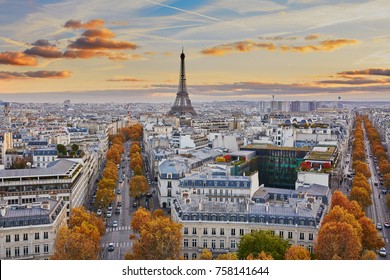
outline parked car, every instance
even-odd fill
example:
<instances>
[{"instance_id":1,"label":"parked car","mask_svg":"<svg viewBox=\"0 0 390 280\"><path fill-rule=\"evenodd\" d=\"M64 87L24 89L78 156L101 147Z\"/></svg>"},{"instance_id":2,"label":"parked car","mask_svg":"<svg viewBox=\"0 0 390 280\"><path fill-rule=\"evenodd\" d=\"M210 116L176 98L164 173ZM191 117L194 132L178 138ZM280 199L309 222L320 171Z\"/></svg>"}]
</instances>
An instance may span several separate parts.
<instances>
[{"instance_id":1,"label":"parked car","mask_svg":"<svg viewBox=\"0 0 390 280\"><path fill-rule=\"evenodd\" d=\"M386 257L387 255L386 248L384 247L382 247L379 252L379 255L383 257Z\"/></svg>"},{"instance_id":2,"label":"parked car","mask_svg":"<svg viewBox=\"0 0 390 280\"><path fill-rule=\"evenodd\" d=\"M113 251L114 249L114 244L113 243L109 243L108 247L108 251Z\"/></svg>"},{"instance_id":3,"label":"parked car","mask_svg":"<svg viewBox=\"0 0 390 280\"><path fill-rule=\"evenodd\" d=\"M382 190L382 194L387 194L387 189L382 189L381 192Z\"/></svg>"},{"instance_id":4,"label":"parked car","mask_svg":"<svg viewBox=\"0 0 390 280\"><path fill-rule=\"evenodd\" d=\"M111 204L108 206L108 210L111 211L112 211L113 208Z\"/></svg>"},{"instance_id":5,"label":"parked car","mask_svg":"<svg viewBox=\"0 0 390 280\"><path fill-rule=\"evenodd\" d=\"M112 227L117 227L118 226L118 222L116 221L114 221L112 225Z\"/></svg>"},{"instance_id":6,"label":"parked car","mask_svg":"<svg viewBox=\"0 0 390 280\"><path fill-rule=\"evenodd\" d=\"M137 202L134 202L133 204L133 208L137 208L138 204L137 206Z\"/></svg>"},{"instance_id":7,"label":"parked car","mask_svg":"<svg viewBox=\"0 0 390 280\"><path fill-rule=\"evenodd\" d=\"M377 223L376 226L377 231L378 230L382 230L382 224L381 223Z\"/></svg>"},{"instance_id":8,"label":"parked car","mask_svg":"<svg viewBox=\"0 0 390 280\"><path fill-rule=\"evenodd\" d=\"M388 222L384 222L384 227L389 228L390 226L390 221Z\"/></svg>"},{"instance_id":9,"label":"parked car","mask_svg":"<svg viewBox=\"0 0 390 280\"><path fill-rule=\"evenodd\" d=\"M99 217L102 213L102 210L100 209L97 210L97 214Z\"/></svg>"},{"instance_id":10,"label":"parked car","mask_svg":"<svg viewBox=\"0 0 390 280\"><path fill-rule=\"evenodd\" d=\"M120 208L116 208L115 210L115 214L118 215L120 214Z\"/></svg>"},{"instance_id":11,"label":"parked car","mask_svg":"<svg viewBox=\"0 0 390 280\"><path fill-rule=\"evenodd\" d=\"M117 207L121 207L122 206L122 202L120 201L117 202Z\"/></svg>"},{"instance_id":12,"label":"parked car","mask_svg":"<svg viewBox=\"0 0 390 280\"><path fill-rule=\"evenodd\" d=\"M121 190L119 188L117 191L117 194L121 194Z\"/></svg>"},{"instance_id":13,"label":"parked car","mask_svg":"<svg viewBox=\"0 0 390 280\"><path fill-rule=\"evenodd\" d=\"M113 217L112 216L112 211L107 211L107 216L106 214L107 218Z\"/></svg>"}]
</instances>

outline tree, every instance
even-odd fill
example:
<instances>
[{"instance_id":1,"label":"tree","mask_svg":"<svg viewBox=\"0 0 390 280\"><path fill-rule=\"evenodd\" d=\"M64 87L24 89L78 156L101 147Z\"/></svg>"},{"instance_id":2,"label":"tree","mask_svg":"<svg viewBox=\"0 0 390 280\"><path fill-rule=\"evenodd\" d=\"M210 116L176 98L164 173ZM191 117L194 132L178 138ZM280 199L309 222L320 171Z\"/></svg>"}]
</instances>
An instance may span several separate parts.
<instances>
[{"instance_id":1,"label":"tree","mask_svg":"<svg viewBox=\"0 0 390 280\"><path fill-rule=\"evenodd\" d=\"M143 168L139 165L136 165L133 169L134 175L141 175L143 174L142 169Z\"/></svg>"},{"instance_id":2,"label":"tree","mask_svg":"<svg viewBox=\"0 0 390 280\"><path fill-rule=\"evenodd\" d=\"M238 256L234 253L229 253L231 252L223 254L217 255L219 256L215 259L218 260L238 260L237 257Z\"/></svg>"},{"instance_id":3,"label":"tree","mask_svg":"<svg viewBox=\"0 0 390 280\"><path fill-rule=\"evenodd\" d=\"M210 250L208 249L203 249L200 256L199 255L199 260L212 260L212 254Z\"/></svg>"},{"instance_id":4,"label":"tree","mask_svg":"<svg viewBox=\"0 0 390 280\"><path fill-rule=\"evenodd\" d=\"M115 199L115 195L112 189L106 188L98 188L98 189L96 193L96 204L97 204L99 208L104 209L108 207L114 200Z\"/></svg>"},{"instance_id":5,"label":"tree","mask_svg":"<svg viewBox=\"0 0 390 280\"><path fill-rule=\"evenodd\" d=\"M148 185L147 180L145 176L137 175L135 176L133 176L130 180L130 196L135 198L136 197L147 192L148 190Z\"/></svg>"},{"instance_id":6,"label":"tree","mask_svg":"<svg viewBox=\"0 0 390 280\"><path fill-rule=\"evenodd\" d=\"M71 147L72 151L75 152L79 151L79 145L75 144L72 144Z\"/></svg>"},{"instance_id":7,"label":"tree","mask_svg":"<svg viewBox=\"0 0 390 280\"><path fill-rule=\"evenodd\" d=\"M255 253L256 254L250 253L246 258L246 260L274 260L274 259L271 254L267 253L263 251L261 251L261 252L257 254Z\"/></svg>"},{"instance_id":8,"label":"tree","mask_svg":"<svg viewBox=\"0 0 390 280\"><path fill-rule=\"evenodd\" d=\"M135 237L133 243L133 252L125 254L125 259L142 260L174 260L179 259L180 247L182 234L181 233L181 224L175 222L170 219L170 217L162 216L164 217L155 217L143 224L140 230L139 237Z\"/></svg>"},{"instance_id":9,"label":"tree","mask_svg":"<svg viewBox=\"0 0 390 280\"><path fill-rule=\"evenodd\" d=\"M88 213L85 209L84 207L74 207L76 208L72 208L70 215L69 222L69 228L73 228L77 226L81 226L83 222L87 222L92 225L96 226L100 234L100 236L105 235L106 231L104 224L101 218L97 217L94 213Z\"/></svg>"},{"instance_id":10,"label":"tree","mask_svg":"<svg viewBox=\"0 0 390 280\"><path fill-rule=\"evenodd\" d=\"M362 208L364 209L373 203L372 202L370 195L366 189L362 187L353 187L350 194L350 199L353 200L357 201Z\"/></svg>"},{"instance_id":11,"label":"tree","mask_svg":"<svg viewBox=\"0 0 390 280\"><path fill-rule=\"evenodd\" d=\"M12 165L11 165L10 169L25 169L27 167L27 163L30 161L25 158L17 157L16 156L15 160L12 161Z\"/></svg>"},{"instance_id":12,"label":"tree","mask_svg":"<svg viewBox=\"0 0 390 280\"><path fill-rule=\"evenodd\" d=\"M350 203L348 199L343 193L339 191L335 191L332 197L331 206L331 208L332 210L335 206L339 206L345 209L349 209L349 205Z\"/></svg>"},{"instance_id":13,"label":"tree","mask_svg":"<svg viewBox=\"0 0 390 280\"><path fill-rule=\"evenodd\" d=\"M116 186L116 182L112 179L109 179L104 177L99 181L98 186L98 188L101 189L107 189L114 190Z\"/></svg>"},{"instance_id":14,"label":"tree","mask_svg":"<svg viewBox=\"0 0 390 280\"><path fill-rule=\"evenodd\" d=\"M135 213L133 215L131 222L131 226L134 231L139 233L141 230L141 228L144 224L149 222L152 218L152 216L150 212L144 208L143 207L139 207Z\"/></svg>"},{"instance_id":15,"label":"tree","mask_svg":"<svg viewBox=\"0 0 390 280\"><path fill-rule=\"evenodd\" d=\"M105 169L103 173L103 177L107 178L108 179L113 179L115 182L118 178L118 170L117 166L113 161L109 160L106 165Z\"/></svg>"},{"instance_id":16,"label":"tree","mask_svg":"<svg viewBox=\"0 0 390 280\"><path fill-rule=\"evenodd\" d=\"M362 242L363 250L377 250L384 246L384 243L381 237L379 236L374 224L373 224L372 220L366 217L359 218L359 222L361 226L363 231Z\"/></svg>"},{"instance_id":17,"label":"tree","mask_svg":"<svg viewBox=\"0 0 390 280\"><path fill-rule=\"evenodd\" d=\"M289 246L288 241L281 238L272 234L271 231L254 231L253 233L247 234L242 237L238 246L237 255L238 259L246 259L249 254L257 255L263 251L271 255L275 259L279 260L283 259L284 255L286 251Z\"/></svg>"},{"instance_id":18,"label":"tree","mask_svg":"<svg viewBox=\"0 0 390 280\"><path fill-rule=\"evenodd\" d=\"M306 161L304 163L303 161L300 165L301 170L304 171L309 171L311 168L311 163Z\"/></svg>"},{"instance_id":19,"label":"tree","mask_svg":"<svg viewBox=\"0 0 390 280\"><path fill-rule=\"evenodd\" d=\"M387 194L386 197L386 203L389 210L390 208L390 194Z\"/></svg>"},{"instance_id":20,"label":"tree","mask_svg":"<svg viewBox=\"0 0 390 280\"><path fill-rule=\"evenodd\" d=\"M310 252L305 248L297 245L293 245L286 251L285 258L287 260L311 260Z\"/></svg>"},{"instance_id":21,"label":"tree","mask_svg":"<svg viewBox=\"0 0 390 280\"><path fill-rule=\"evenodd\" d=\"M377 256L375 252L371 250L367 250L369 251L364 251L364 252L361 258L363 260L376 260L377 258Z\"/></svg>"},{"instance_id":22,"label":"tree","mask_svg":"<svg viewBox=\"0 0 390 280\"><path fill-rule=\"evenodd\" d=\"M371 177L371 173L369 169L367 164L364 162L357 160L359 161L354 161L353 166L354 164L354 169L356 173L361 173L366 177L368 178Z\"/></svg>"},{"instance_id":23,"label":"tree","mask_svg":"<svg viewBox=\"0 0 390 280\"><path fill-rule=\"evenodd\" d=\"M67 150L65 146L61 144L57 144L57 150L60 156L66 156L67 154Z\"/></svg>"},{"instance_id":24,"label":"tree","mask_svg":"<svg viewBox=\"0 0 390 280\"><path fill-rule=\"evenodd\" d=\"M335 259L352 260L356 260L360 258L360 254L362 249L360 238L355 230L352 225L346 222L330 222L323 224L319 231L316 243L314 249L316 255L318 259L328 260Z\"/></svg>"},{"instance_id":25,"label":"tree","mask_svg":"<svg viewBox=\"0 0 390 280\"><path fill-rule=\"evenodd\" d=\"M383 177L383 183L384 187L389 189L390 187L390 173L386 173L388 174L384 174Z\"/></svg>"},{"instance_id":26,"label":"tree","mask_svg":"<svg viewBox=\"0 0 390 280\"><path fill-rule=\"evenodd\" d=\"M130 155L137 153L141 153L141 149L139 145L137 143L133 143L130 149Z\"/></svg>"},{"instance_id":27,"label":"tree","mask_svg":"<svg viewBox=\"0 0 390 280\"><path fill-rule=\"evenodd\" d=\"M362 230L361 226L354 216L345 209L340 207L341 206L335 206L323 219L322 226L327 223L334 222L345 222L351 225L356 233L356 236L360 239L362 236Z\"/></svg>"}]
</instances>

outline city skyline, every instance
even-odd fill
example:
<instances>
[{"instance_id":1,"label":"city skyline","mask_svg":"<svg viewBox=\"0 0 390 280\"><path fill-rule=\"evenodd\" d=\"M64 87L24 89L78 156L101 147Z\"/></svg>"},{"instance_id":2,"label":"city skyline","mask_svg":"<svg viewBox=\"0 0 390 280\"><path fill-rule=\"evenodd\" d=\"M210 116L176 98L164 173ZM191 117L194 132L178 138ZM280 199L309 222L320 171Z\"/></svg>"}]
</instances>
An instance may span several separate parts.
<instances>
[{"instance_id":1,"label":"city skyline","mask_svg":"<svg viewBox=\"0 0 390 280\"><path fill-rule=\"evenodd\" d=\"M387 101L390 87L390 53L387 49L390 37L387 31L390 26L390 3L384 0L370 1L333 1L311 0L259 1L170 1L116 1L93 3L89 1L14 1L0 0L0 8L3 12L0 19L0 99L7 101L61 102L66 99L99 102L115 101L140 102L173 102L176 95L179 79L180 53L183 45L186 56L186 69L188 89L192 101L235 100L271 101L273 94L276 100L336 101L339 95L343 100L356 101Z\"/></svg>"}]
</instances>

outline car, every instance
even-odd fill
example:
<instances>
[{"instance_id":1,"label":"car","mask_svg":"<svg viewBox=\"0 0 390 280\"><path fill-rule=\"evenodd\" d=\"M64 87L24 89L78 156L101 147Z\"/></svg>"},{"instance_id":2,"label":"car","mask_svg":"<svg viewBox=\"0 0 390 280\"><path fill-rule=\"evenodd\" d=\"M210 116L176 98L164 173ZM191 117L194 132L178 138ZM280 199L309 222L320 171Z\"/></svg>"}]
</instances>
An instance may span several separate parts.
<instances>
[{"instance_id":1,"label":"car","mask_svg":"<svg viewBox=\"0 0 390 280\"><path fill-rule=\"evenodd\" d=\"M387 248L383 247L379 250L379 255L383 257L386 257L387 255L386 249Z\"/></svg>"},{"instance_id":2,"label":"car","mask_svg":"<svg viewBox=\"0 0 390 280\"><path fill-rule=\"evenodd\" d=\"M118 222L116 221L114 221L112 225L112 227L117 227L118 226Z\"/></svg>"},{"instance_id":3,"label":"car","mask_svg":"<svg viewBox=\"0 0 390 280\"><path fill-rule=\"evenodd\" d=\"M137 202L134 202L133 204L133 208L137 208L138 204L137 206Z\"/></svg>"},{"instance_id":4,"label":"car","mask_svg":"<svg viewBox=\"0 0 390 280\"><path fill-rule=\"evenodd\" d=\"M381 190L382 194L387 194L387 189L383 189Z\"/></svg>"},{"instance_id":5,"label":"car","mask_svg":"<svg viewBox=\"0 0 390 280\"><path fill-rule=\"evenodd\" d=\"M100 209L97 210L97 214L99 217L102 213L102 210Z\"/></svg>"},{"instance_id":6,"label":"car","mask_svg":"<svg viewBox=\"0 0 390 280\"><path fill-rule=\"evenodd\" d=\"M390 226L390 221L386 222L384 222L384 227L389 228Z\"/></svg>"},{"instance_id":7,"label":"car","mask_svg":"<svg viewBox=\"0 0 390 280\"><path fill-rule=\"evenodd\" d=\"M108 218L112 217L112 211L107 211L107 213L106 217Z\"/></svg>"},{"instance_id":8,"label":"car","mask_svg":"<svg viewBox=\"0 0 390 280\"><path fill-rule=\"evenodd\" d=\"M376 226L377 231L378 230L382 230L382 224L381 223L377 223Z\"/></svg>"},{"instance_id":9,"label":"car","mask_svg":"<svg viewBox=\"0 0 390 280\"><path fill-rule=\"evenodd\" d=\"M115 214L118 215L120 214L120 208L116 208L115 210Z\"/></svg>"},{"instance_id":10,"label":"car","mask_svg":"<svg viewBox=\"0 0 390 280\"><path fill-rule=\"evenodd\" d=\"M117 194L121 194L121 190L119 188L117 191Z\"/></svg>"},{"instance_id":11,"label":"car","mask_svg":"<svg viewBox=\"0 0 390 280\"><path fill-rule=\"evenodd\" d=\"M117 202L117 207L121 207L122 206L122 202L120 201Z\"/></svg>"},{"instance_id":12,"label":"car","mask_svg":"<svg viewBox=\"0 0 390 280\"><path fill-rule=\"evenodd\" d=\"M108 251L113 251L114 249L115 248L113 243L109 243L108 247Z\"/></svg>"}]
</instances>

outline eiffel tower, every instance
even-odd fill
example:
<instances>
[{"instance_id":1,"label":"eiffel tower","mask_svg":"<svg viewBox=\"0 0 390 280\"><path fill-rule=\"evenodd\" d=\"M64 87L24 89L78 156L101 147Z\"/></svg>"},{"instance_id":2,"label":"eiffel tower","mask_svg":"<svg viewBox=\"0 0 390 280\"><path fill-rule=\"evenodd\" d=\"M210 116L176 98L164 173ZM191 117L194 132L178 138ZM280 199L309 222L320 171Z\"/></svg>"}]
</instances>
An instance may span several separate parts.
<instances>
[{"instance_id":1,"label":"eiffel tower","mask_svg":"<svg viewBox=\"0 0 390 280\"><path fill-rule=\"evenodd\" d=\"M185 55L182 48L182 52L180 56L181 60L180 77L179 83L178 90L175 101L171 109L168 113L170 115L179 116L177 117L188 115L195 116L196 114L195 110L191 104L191 100L189 99L189 95L187 91L185 72L185 62L184 64Z\"/></svg>"}]
</instances>

